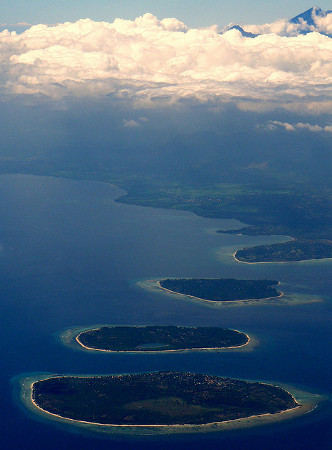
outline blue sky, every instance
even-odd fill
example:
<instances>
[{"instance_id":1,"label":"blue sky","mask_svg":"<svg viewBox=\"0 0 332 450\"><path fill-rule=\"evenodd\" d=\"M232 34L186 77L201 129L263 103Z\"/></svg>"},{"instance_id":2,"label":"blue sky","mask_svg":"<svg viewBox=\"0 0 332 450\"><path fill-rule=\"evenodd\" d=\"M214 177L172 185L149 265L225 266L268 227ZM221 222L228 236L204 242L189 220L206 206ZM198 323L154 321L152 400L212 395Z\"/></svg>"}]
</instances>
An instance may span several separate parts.
<instances>
[{"instance_id":1,"label":"blue sky","mask_svg":"<svg viewBox=\"0 0 332 450\"><path fill-rule=\"evenodd\" d=\"M274 4L265 0L204 0L146 0L59 0L55 1L35 0L11 0L1 12L1 22L11 24L20 22L37 23L52 23L77 20L88 17L94 20L112 21L117 17L132 19L146 12L151 12L159 18L168 17L175 17L192 27L216 24L223 26L231 22L248 23L261 23L270 22L283 17L289 18L315 5L311 0L280 0ZM324 10L332 9L331 0L321 0L318 5Z\"/></svg>"}]
</instances>

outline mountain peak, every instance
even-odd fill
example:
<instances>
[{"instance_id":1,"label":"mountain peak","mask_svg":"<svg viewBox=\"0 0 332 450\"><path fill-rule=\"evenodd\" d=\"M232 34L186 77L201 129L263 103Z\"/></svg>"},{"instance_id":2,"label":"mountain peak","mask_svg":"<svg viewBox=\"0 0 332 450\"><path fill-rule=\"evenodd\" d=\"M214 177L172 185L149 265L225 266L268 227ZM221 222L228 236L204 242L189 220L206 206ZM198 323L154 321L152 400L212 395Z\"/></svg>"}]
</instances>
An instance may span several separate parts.
<instances>
[{"instance_id":1,"label":"mountain peak","mask_svg":"<svg viewBox=\"0 0 332 450\"><path fill-rule=\"evenodd\" d=\"M302 22L306 22L309 26L315 26L315 23L314 16L324 17L330 12L324 12L320 7L316 6L313 7L300 14L296 16L290 20L290 23L299 24Z\"/></svg>"},{"instance_id":2,"label":"mountain peak","mask_svg":"<svg viewBox=\"0 0 332 450\"><path fill-rule=\"evenodd\" d=\"M258 36L257 34L254 34L246 31L240 26L236 24L230 24L224 29L223 33L234 29L240 31L241 35L245 37L254 38Z\"/></svg>"},{"instance_id":3,"label":"mountain peak","mask_svg":"<svg viewBox=\"0 0 332 450\"><path fill-rule=\"evenodd\" d=\"M255 38L261 34L272 33L282 34L284 33L289 36L305 35L312 32L316 32L328 37L332 38L332 35L330 31L331 27L331 22L329 19L326 21L318 20L324 18L325 18L331 14L332 18L332 10L324 11L319 6L314 6L309 9L287 21L288 23L294 25L290 27L285 26L284 30L277 32L275 27L268 26L271 24L266 24L262 26L251 27L251 30L256 31L257 34L247 31L239 25L235 23L232 23L225 27L220 34L223 34L231 30L238 30L244 37L251 38Z\"/></svg>"},{"instance_id":4,"label":"mountain peak","mask_svg":"<svg viewBox=\"0 0 332 450\"><path fill-rule=\"evenodd\" d=\"M299 25L299 30L300 34L306 34L311 32L316 31L328 37L332 37L327 31L320 29L319 24L318 18L325 18L332 13L331 9L325 12L319 6L315 6L293 18L288 21L292 24Z\"/></svg>"}]
</instances>

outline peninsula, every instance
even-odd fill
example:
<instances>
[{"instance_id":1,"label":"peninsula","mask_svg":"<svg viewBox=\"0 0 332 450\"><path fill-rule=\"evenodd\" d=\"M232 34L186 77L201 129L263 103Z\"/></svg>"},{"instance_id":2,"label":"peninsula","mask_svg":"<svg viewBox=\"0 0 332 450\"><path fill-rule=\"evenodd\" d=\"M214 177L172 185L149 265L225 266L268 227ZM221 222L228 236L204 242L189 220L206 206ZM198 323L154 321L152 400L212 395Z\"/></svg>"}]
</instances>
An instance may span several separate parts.
<instances>
[{"instance_id":1,"label":"peninsula","mask_svg":"<svg viewBox=\"0 0 332 450\"><path fill-rule=\"evenodd\" d=\"M191 327L169 326L104 326L99 328L81 331L76 337L76 340L83 348L104 351L117 352L121 351L134 352L170 351L193 350L203 350L230 348L239 348L244 346L249 343L249 337L244 333L232 330L216 327Z\"/></svg>"},{"instance_id":2,"label":"peninsula","mask_svg":"<svg viewBox=\"0 0 332 450\"><path fill-rule=\"evenodd\" d=\"M268 262L295 262L320 259L332 258L332 240L309 240L301 239L299 240L293 240L281 243L277 243L273 244L250 247L239 250L234 255L236 259L241 262L251 263Z\"/></svg>"},{"instance_id":3,"label":"peninsula","mask_svg":"<svg viewBox=\"0 0 332 450\"><path fill-rule=\"evenodd\" d=\"M227 279L164 279L159 281L159 285L161 288L174 293L182 294L209 301L216 302L226 302L242 300L265 299L280 297L282 293L276 290L273 286L277 285L279 282L275 280L249 280Z\"/></svg>"},{"instance_id":4,"label":"peninsula","mask_svg":"<svg viewBox=\"0 0 332 450\"><path fill-rule=\"evenodd\" d=\"M274 415L302 408L290 393L280 387L258 382L251 382L208 375L176 372L156 372L150 373L82 377L78 376L54 376L32 383L31 399L35 407L54 416L84 423L114 426L153 426L157 427L214 424L248 418Z\"/></svg>"}]
</instances>

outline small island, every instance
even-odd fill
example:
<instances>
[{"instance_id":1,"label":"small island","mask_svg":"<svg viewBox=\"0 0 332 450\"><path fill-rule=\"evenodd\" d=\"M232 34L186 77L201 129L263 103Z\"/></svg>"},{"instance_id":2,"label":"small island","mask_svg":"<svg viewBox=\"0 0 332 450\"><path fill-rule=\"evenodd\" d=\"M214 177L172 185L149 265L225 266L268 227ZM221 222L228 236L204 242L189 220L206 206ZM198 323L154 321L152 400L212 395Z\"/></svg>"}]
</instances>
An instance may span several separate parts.
<instances>
[{"instance_id":1,"label":"small island","mask_svg":"<svg viewBox=\"0 0 332 450\"><path fill-rule=\"evenodd\" d=\"M229 302L242 300L263 299L267 299L281 297L283 294L272 287L280 283L275 280L249 280L227 279L164 279L159 281L159 285L161 288L174 293L182 294L203 300L214 302Z\"/></svg>"},{"instance_id":2,"label":"small island","mask_svg":"<svg viewBox=\"0 0 332 450\"><path fill-rule=\"evenodd\" d=\"M33 382L31 386L31 400L36 409L55 417L90 424L123 427L164 427L199 426L209 424L217 425L224 422L228 425L243 419L267 421L275 416L280 420L292 414L303 413L302 407L289 392L280 387L258 382L251 382L208 375L177 372L155 372L135 374L99 376L53 376Z\"/></svg>"},{"instance_id":3,"label":"small island","mask_svg":"<svg viewBox=\"0 0 332 450\"><path fill-rule=\"evenodd\" d=\"M229 348L238 348L243 347L249 343L249 337L244 333L238 331L216 327L150 326L102 326L102 327L83 331L78 334L75 339L84 349L114 352L119 352L123 351L130 352L178 351L189 350L213 350Z\"/></svg>"},{"instance_id":4,"label":"small island","mask_svg":"<svg viewBox=\"0 0 332 450\"><path fill-rule=\"evenodd\" d=\"M332 240L310 240L299 239L280 243L250 247L239 250L234 255L236 260L241 262L250 263L284 262L294 262L332 258Z\"/></svg>"}]
</instances>

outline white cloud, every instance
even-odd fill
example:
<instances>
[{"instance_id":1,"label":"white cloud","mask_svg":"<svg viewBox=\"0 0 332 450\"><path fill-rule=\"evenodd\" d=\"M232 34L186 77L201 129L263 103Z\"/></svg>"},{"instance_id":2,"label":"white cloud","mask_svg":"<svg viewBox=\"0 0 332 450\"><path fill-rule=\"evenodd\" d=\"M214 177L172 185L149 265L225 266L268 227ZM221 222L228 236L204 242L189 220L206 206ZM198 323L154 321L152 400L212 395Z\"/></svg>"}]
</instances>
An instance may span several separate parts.
<instances>
[{"instance_id":1,"label":"white cloud","mask_svg":"<svg viewBox=\"0 0 332 450\"><path fill-rule=\"evenodd\" d=\"M332 15L331 13L323 17L316 17L316 20L315 20L317 28L322 32L328 34L332 34Z\"/></svg>"},{"instance_id":2,"label":"white cloud","mask_svg":"<svg viewBox=\"0 0 332 450\"><path fill-rule=\"evenodd\" d=\"M277 35L290 37L291 36L296 36L300 33L298 32L306 26L304 24L300 25L291 23L286 19L281 19L271 23L261 24L257 25L253 24L245 25L243 27L245 31L250 32L254 34L277 34ZM314 27L312 27L312 31L315 31Z\"/></svg>"},{"instance_id":3,"label":"white cloud","mask_svg":"<svg viewBox=\"0 0 332 450\"><path fill-rule=\"evenodd\" d=\"M9 28L16 27L30 27L33 25L27 22L19 22L17 23L0 23L0 27L11 27Z\"/></svg>"},{"instance_id":4,"label":"white cloud","mask_svg":"<svg viewBox=\"0 0 332 450\"><path fill-rule=\"evenodd\" d=\"M275 130L279 127L284 128L288 131L295 131L295 127L292 125L288 123L286 123L275 121L271 121L267 124L267 128L271 130Z\"/></svg>"},{"instance_id":5,"label":"white cloud","mask_svg":"<svg viewBox=\"0 0 332 450\"><path fill-rule=\"evenodd\" d=\"M240 31L232 30L221 36L214 27L206 29L190 29L176 19L159 20L150 13L131 21L118 19L112 23L91 21L87 19L50 26L36 25L19 35L6 31L0 32L0 88L2 92L18 94L42 94L55 98L70 96L111 96L150 106L162 102L167 104L189 99L201 102L237 102L241 109L271 109L278 107L316 110L317 114L330 106L332 99L332 39L315 33L293 37L285 37L278 34L265 34L254 39L242 37ZM286 26L280 23L275 30Z\"/></svg>"},{"instance_id":6,"label":"white cloud","mask_svg":"<svg viewBox=\"0 0 332 450\"><path fill-rule=\"evenodd\" d=\"M308 123L297 123L296 126L296 128L301 129L306 129L312 132L316 132L325 131L324 127L322 127L318 125L312 125Z\"/></svg>"},{"instance_id":7,"label":"white cloud","mask_svg":"<svg viewBox=\"0 0 332 450\"><path fill-rule=\"evenodd\" d=\"M317 32L327 34L332 34L332 13L327 14L323 12L318 8L314 6L311 16L311 22L309 25L303 18L299 18L298 23L293 23L286 19L281 19L271 23L256 25L254 24L244 25L244 29L249 32L256 34L267 34L274 33L283 36L296 36L303 32Z\"/></svg>"},{"instance_id":8,"label":"white cloud","mask_svg":"<svg viewBox=\"0 0 332 450\"><path fill-rule=\"evenodd\" d=\"M123 126L129 128L133 128L138 127L141 125L138 122L132 119L123 119Z\"/></svg>"},{"instance_id":9,"label":"white cloud","mask_svg":"<svg viewBox=\"0 0 332 450\"><path fill-rule=\"evenodd\" d=\"M148 122L149 119L146 117L142 116L135 120L133 119L123 119L122 122L124 127L132 128L136 128L141 126L144 123Z\"/></svg>"},{"instance_id":10,"label":"white cloud","mask_svg":"<svg viewBox=\"0 0 332 450\"><path fill-rule=\"evenodd\" d=\"M267 124L263 125L263 128L270 130L275 130L279 128L283 128L288 131L294 131L298 130L305 129L311 132L327 132L332 133L332 126L330 125L324 126L314 125L307 123L302 123L290 124L286 122L273 121L269 121Z\"/></svg>"}]
</instances>

